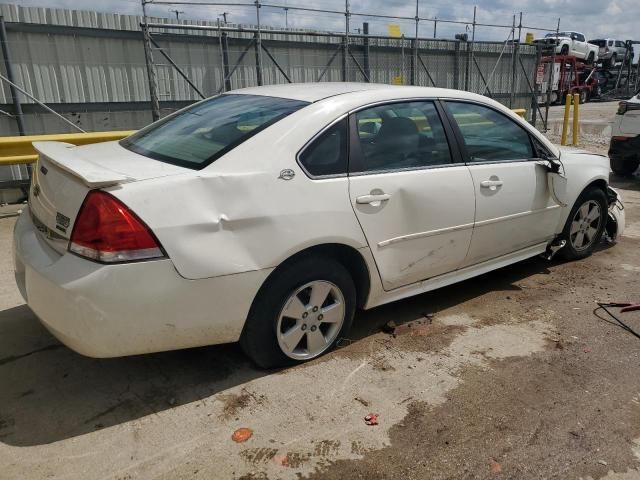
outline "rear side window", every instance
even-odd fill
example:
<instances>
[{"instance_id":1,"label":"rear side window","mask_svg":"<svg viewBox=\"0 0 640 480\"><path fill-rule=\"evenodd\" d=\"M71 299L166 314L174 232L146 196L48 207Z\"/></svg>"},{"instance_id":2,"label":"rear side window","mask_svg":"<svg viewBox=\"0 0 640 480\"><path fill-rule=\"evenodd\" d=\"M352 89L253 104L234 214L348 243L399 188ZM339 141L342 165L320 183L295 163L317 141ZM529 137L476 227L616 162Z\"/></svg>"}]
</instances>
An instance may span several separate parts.
<instances>
[{"instance_id":1,"label":"rear side window","mask_svg":"<svg viewBox=\"0 0 640 480\"><path fill-rule=\"evenodd\" d=\"M624 43L621 41L616 41L615 44L616 47L624 47Z\"/></svg>"},{"instance_id":2,"label":"rear side window","mask_svg":"<svg viewBox=\"0 0 640 480\"><path fill-rule=\"evenodd\" d=\"M470 162L506 161L532 159L534 155L529 135L523 128L504 115L490 108L475 104L447 101L446 103L452 114L462 134L469 157Z\"/></svg>"},{"instance_id":3,"label":"rear side window","mask_svg":"<svg viewBox=\"0 0 640 480\"><path fill-rule=\"evenodd\" d=\"M308 102L267 96L229 94L215 97L195 104L151 125L120 142L122 146L132 151L157 160L193 169L200 169L211 163L255 134L308 104Z\"/></svg>"},{"instance_id":4,"label":"rear side window","mask_svg":"<svg viewBox=\"0 0 640 480\"><path fill-rule=\"evenodd\" d=\"M325 131L303 150L299 157L299 160L304 169L312 176L319 176L342 175L347 173L347 136L348 132L347 119L345 118L332 126Z\"/></svg>"},{"instance_id":5,"label":"rear side window","mask_svg":"<svg viewBox=\"0 0 640 480\"><path fill-rule=\"evenodd\" d=\"M585 39L584 35L577 33L576 36L576 40L582 42L586 41L585 40Z\"/></svg>"},{"instance_id":6,"label":"rear side window","mask_svg":"<svg viewBox=\"0 0 640 480\"><path fill-rule=\"evenodd\" d=\"M445 132L434 104L430 101L415 101L381 105L362 110L355 114L357 129L358 143L352 151L350 159L350 171L356 173L436 167L450 164L452 160Z\"/></svg>"}]
</instances>

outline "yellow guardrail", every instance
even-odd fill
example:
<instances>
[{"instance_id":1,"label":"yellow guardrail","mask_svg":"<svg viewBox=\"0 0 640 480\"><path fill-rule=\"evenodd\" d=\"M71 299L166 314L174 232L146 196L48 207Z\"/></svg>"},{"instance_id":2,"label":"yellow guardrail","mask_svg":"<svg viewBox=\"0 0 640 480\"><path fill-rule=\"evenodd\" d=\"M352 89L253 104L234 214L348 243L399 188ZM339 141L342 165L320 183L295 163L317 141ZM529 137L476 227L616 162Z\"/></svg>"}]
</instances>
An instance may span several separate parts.
<instances>
[{"instance_id":1,"label":"yellow guardrail","mask_svg":"<svg viewBox=\"0 0 640 480\"><path fill-rule=\"evenodd\" d=\"M74 145L83 145L116 140L121 139L135 132L133 131L112 131L108 132L79 133L23 136L0 137L0 165L12 165L34 163L37 159L37 153L33 147L32 143L38 141L57 141L70 143Z\"/></svg>"}]
</instances>

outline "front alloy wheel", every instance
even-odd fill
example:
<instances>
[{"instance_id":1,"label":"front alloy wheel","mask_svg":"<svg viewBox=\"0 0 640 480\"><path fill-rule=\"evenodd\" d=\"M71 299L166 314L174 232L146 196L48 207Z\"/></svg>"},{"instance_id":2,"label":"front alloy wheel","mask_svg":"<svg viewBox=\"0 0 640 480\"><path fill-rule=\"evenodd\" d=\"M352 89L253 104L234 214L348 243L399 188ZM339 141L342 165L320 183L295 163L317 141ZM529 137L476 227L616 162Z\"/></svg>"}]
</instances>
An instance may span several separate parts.
<instances>
[{"instance_id":1,"label":"front alloy wheel","mask_svg":"<svg viewBox=\"0 0 640 480\"><path fill-rule=\"evenodd\" d=\"M596 186L590 186L580 195L569 214L560 238L566 241L565 247L560 250L559 255L568 260L574 260L584 258L590 255L601 240L606 222L608 201L603 189Z\"/></svg>"},{"instance_id":2,"label":"front alloy wheel","mask_svg":"<svg viewBox=\"0 0 640 480\"><path fill-rule=\"evenodd\" d=\"M333 283L322 280L317 280L308 283L297 289L287 300L280 314L276 328L278 343L283 353L294 360L306 360L319 356L331 346L342 328L345 316L345 304L344 297L340 289Z\"/></svg>"},{"instance_id":3,"label":"front alloy wheel","mask_svg":"<svg viewBox=\"0 0 640 480\"><path fill-rule=\"evenodd\" d=\"M601 207L595 200L589 200L583 204L576 212L572 220L569 238L572 246L577 252L581 252L590 249L593 245L599 231L602 217Z\"/></svg>"}]
</instances>

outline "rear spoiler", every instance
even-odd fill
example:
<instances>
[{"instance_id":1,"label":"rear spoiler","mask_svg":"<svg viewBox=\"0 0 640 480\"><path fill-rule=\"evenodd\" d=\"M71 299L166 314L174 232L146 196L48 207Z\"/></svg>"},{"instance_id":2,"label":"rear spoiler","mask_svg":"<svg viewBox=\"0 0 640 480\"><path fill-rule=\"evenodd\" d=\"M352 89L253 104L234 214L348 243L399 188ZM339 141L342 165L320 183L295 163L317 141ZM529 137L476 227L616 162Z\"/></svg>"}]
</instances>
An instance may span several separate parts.
<instances>
[{"instance_id":1,"label":"rear spoiler","mask_svg":"<svg viewBox=\"0 0 640 480\"><path fill-rule=\"evenodd\" d=\"M100 188L126 182L133 180L128 177L120 173L103 167L91 162L90 158L83 157L81 153L77 150L75 145L63 142L48 141L33 142L33 147L50 162L65 171L81 180L87 187L94 188Z\"/></svg>"}]
</instances>

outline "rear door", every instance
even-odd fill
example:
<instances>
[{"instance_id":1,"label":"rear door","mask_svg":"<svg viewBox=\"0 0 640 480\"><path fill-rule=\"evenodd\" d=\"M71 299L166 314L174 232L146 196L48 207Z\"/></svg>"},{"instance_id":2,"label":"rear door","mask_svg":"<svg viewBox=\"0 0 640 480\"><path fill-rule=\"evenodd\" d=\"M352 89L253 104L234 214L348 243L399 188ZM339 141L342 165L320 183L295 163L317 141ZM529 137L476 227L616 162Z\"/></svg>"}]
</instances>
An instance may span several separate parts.
<instances>
[{"instance_id":1,"label":"rear door","mask_svg":"<svg viewBox=\"0 0 640 480\"><path fill-rule=\"evenodd\" d=\"M446 134L439 110L440 106L433 101L420 100L382 104L363 109L351 115L350 122L349 188L352 205L373 254L385 291L458 269L463 262L470 244L474 217L475 203L473 184L469 169L462 163L457 162L459 155L456 144Z\"/></svg>"},{"instance_id":2,"label":"rear door","mask_svg":"<svg viewBox=\"0 0 640 480\"><path fill-rule=\"evenodd\" d=\"M471 102L455 101L446 101L446 106L461 139L463 154L472 176L475 190L476 206L475 224L471 246L464 265L472 265L508 254L548 240L553 237L561 210L554 201L547 185L547 171L544 162L537 160L529 134L513 120L502 113L487 106Z\"/></svg>"}]
</instances>

